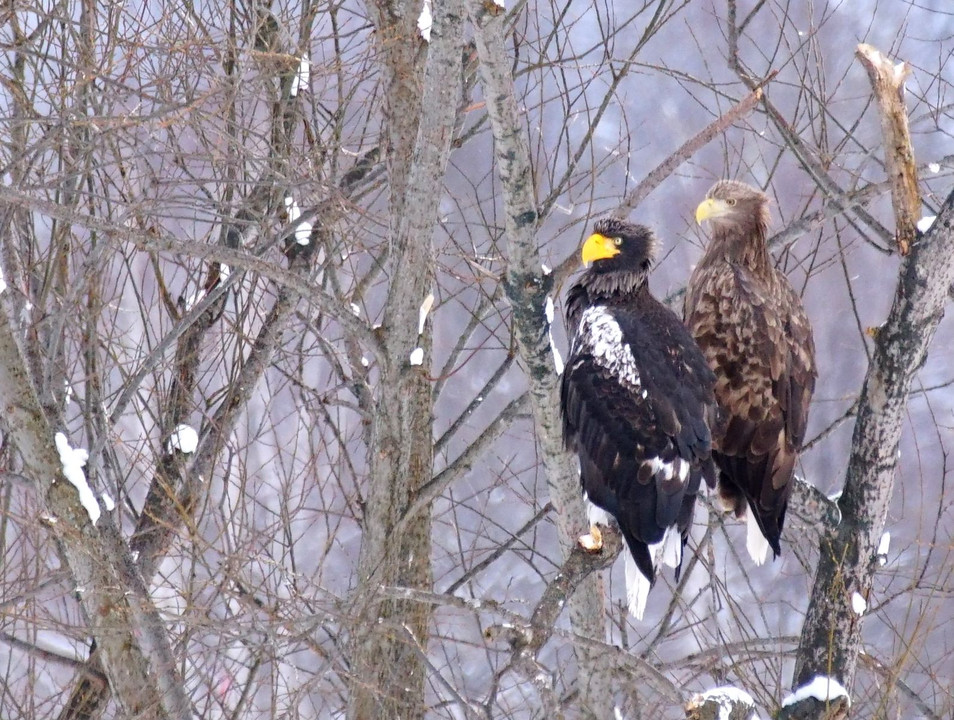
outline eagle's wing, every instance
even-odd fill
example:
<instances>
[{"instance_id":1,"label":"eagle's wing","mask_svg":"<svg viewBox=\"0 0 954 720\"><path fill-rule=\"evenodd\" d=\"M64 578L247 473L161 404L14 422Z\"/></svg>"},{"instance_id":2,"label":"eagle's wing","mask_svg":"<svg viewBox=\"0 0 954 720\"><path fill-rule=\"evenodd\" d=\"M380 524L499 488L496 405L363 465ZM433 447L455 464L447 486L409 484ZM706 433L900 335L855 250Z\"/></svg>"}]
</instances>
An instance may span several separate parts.
<instances>
[{"instance_id":1,"label":"eagle's wing","mask_svg":"<svg viewBox=\"0 0 954 720\"><path fill-rule=\"evenodd\" d=\"M598 306L583 311L562 379L561 395L566 443L580 456L582 485L590 501L615 516L640 569L650 579L654 572L647 546L662 541L667 528L680 522L688 524L701 476L701 466L710 462L710 436L706 421L707 406L712 403L711 374L688 333L675 315L647 316L627 308Z\"/></svg>"},{"instance_id":2,"label":"eagle's wing","mask_svg":"<svg viewBox=\"0 0 954 720\"><path fill-rule=\"evenodd\" d=\"M753 507L761 530L777 555L780 551L779 540L797 454L804 437L809 402L814 386L815 375L811 329L800 302L787 280L779 273L768 283L741 266L720 263L696 269L686 303L686 323L717 376L715 392L723 417L713 433L714 457L729 485L719 483L723 495L740 514L745 507L743 495Z\"/></svg>"}]
</instances>

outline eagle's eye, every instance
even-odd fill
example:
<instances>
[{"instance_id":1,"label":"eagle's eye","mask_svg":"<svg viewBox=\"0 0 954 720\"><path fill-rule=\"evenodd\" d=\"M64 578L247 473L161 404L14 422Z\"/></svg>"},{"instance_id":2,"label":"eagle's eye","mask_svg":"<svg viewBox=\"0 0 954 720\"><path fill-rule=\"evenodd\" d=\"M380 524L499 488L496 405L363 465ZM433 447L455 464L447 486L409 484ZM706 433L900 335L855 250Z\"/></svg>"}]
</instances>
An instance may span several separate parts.
<instances>
[{"instance_id":1,"label":"eagle's eye","mask_svg":"<svg viewBox=\"0 0 954 720\"><path fill-rule=\"evenodd\" d=\"M621 237L617 237L613 238L613 244L617 247L621 246L623 241Z\"/></svg>"},{"instance_id":2,"label":"eagle's eye","mask_svg":"<svg viewBox=\"0 0 954 720\"><path fill-rule=\"evenodd\" d=\"M735 206L737 201L735 198L728 198L726 201L727 205L731 206Z\"/></svg>"}]
</instances>

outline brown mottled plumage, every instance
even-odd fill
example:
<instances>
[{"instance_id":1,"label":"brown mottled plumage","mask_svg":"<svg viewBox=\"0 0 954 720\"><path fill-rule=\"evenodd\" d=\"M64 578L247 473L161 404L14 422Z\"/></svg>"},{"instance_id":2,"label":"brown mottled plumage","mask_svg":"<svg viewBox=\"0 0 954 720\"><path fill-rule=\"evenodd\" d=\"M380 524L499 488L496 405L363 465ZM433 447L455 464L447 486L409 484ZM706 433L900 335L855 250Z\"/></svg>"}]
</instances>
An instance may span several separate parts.
<instances>
[{"instance_id":1,"label":"brown mottled plumage","mask_svg":"<svg viewBox=\"0 0 954 720\"><path fill-rule=\"evenodd\" d=\"M742 517L747 507L776 557L781 553L780 537L798 455L805 435L809 405L817 376L811 327L799 298L784 275L774 267L765 242L769 216L767 195L741 182L725 180L714 185L696 211L697 222L711 221L710 241L688 284L684 315L686 323L716 375L715 393L722 416L713 431L713 457L719 469L719 489L724 505ZM750 523L748 550L757 564L764 561L767 548Z\"/></svg>"}]
</instances>

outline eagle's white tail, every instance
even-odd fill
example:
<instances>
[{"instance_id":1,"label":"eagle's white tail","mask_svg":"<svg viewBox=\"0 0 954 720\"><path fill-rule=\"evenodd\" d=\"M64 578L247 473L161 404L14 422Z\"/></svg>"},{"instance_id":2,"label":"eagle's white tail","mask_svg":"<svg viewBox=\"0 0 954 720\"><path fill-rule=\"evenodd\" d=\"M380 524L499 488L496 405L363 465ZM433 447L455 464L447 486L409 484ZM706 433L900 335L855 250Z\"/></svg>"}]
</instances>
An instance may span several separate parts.
<instances>
[{"instance_id":1,"label":"eagle's white tail","mask_svg":"<svg viewBox=\"0 0 954 720\"><path fill-rule=\"evenodd\" d=\"M751 558L757 566L761 566L766 561L770 545L768 541L763 535L754 514L752 508L746 508L746 515L747 529L746 548Z\"/></svg>"},{"instance_id":2,"label":"eagle's white tail","mask_svg":"<svg viewBox=\"0 0 954 720\"><path fill-rule=\"evenodd\" d=\"M651 584L638 568L627 544L625 551L625 574L628 608L630 613L638 620L642 620Z\"/></svg>"}]
</instances>

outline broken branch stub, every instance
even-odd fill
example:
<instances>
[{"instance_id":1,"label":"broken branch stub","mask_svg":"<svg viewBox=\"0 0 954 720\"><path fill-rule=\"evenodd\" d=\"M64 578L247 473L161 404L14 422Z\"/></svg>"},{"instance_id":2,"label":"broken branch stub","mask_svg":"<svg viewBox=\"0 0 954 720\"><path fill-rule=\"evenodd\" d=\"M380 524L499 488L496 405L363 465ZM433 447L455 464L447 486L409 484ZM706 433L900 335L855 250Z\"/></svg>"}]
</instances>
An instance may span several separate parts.
<instances>
[{"instance_id":1,"label":"broken branch stub","mask_svg":"<svg viewBox=\"0 0 954 720\"><path fill-rule=\"evenodd\" d=\"M907 255L917 235L917 222L920 216L921 205L916 165L910 137L907 113L904 101L904 84L911 71L910 66L904 62L895 63L873 46L862 43L857 46L856 55L868 74L878 104L884 143L885 166L891 186L892 200L896 221L896 239L899 251L903 255Z\"/></svg>"}]
</instances>

